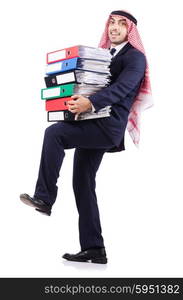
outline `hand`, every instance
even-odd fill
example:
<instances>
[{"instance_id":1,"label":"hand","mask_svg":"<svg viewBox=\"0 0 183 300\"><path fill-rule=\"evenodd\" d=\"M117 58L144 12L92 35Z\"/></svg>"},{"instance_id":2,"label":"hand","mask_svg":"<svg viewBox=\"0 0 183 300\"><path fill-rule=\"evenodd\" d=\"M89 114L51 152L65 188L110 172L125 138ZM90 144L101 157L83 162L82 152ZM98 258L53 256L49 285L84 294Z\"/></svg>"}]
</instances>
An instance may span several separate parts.
<instances>
[{"instance_id":1,"label":"hand","mask_svg":"<svg viewBox=\"0 0 183 300\"><path fill-rule=\"evenodd\" d=\"M71 97L73 100L67 102L68 106L68 110L73 113L77 113L77 114L88 111L92 109L92 105L89 99L83 96L79 95L74 95Z\"/></svg>"}]
</instances>

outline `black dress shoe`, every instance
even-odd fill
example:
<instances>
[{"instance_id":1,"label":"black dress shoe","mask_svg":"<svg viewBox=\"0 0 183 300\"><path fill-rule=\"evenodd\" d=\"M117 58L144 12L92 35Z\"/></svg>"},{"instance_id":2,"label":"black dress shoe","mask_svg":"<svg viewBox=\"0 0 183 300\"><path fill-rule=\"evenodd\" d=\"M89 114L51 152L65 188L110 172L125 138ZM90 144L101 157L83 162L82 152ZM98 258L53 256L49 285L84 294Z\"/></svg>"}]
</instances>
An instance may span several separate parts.
<instances>
[{"instance_id":1,"label":"black dress shoe","mask_svg":"<svg viewBox=\"0 0 183 300\"><path fill-rule=\"evenodd\" d=\"M105 248L97 248L99 249L93 248L91 248L84 251L82 251L76 254L69 254L67 253L62 256L64 258L70 261L83 262L89 262L102 264L106 264L107 262L107 260Z\"/></svg>"},{"instance_id":2,"label":"black dress shoe","mask_svg":"<svg viewBox=\"0 0 183 300\"><path fill-rule=\"evenodd\" d=\"M47 204L43 201L39 199L30 197L28 194L21 194L20 196L20 200L25 204L33 207L37 209L36 210L40 212L49 216L51 215L51 208L52 206Z\"/></svg>"}]
</instances>

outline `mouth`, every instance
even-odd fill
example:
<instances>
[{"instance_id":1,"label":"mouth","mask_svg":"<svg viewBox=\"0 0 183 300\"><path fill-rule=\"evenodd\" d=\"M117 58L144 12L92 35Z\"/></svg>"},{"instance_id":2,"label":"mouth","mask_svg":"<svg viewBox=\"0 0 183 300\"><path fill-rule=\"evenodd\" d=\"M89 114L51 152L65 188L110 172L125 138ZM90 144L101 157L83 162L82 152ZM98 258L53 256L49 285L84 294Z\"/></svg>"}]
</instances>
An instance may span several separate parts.
<instances>
[{"instance_id":1,"label":"mouth","mask_svg":"<svg viewBox=\"0 0 183 300\"><path fill-rule=\"evenodd\" d=\"M120 36L120 33L110 33L110 35L115 37Z\"/></svg>"}]
</instances>

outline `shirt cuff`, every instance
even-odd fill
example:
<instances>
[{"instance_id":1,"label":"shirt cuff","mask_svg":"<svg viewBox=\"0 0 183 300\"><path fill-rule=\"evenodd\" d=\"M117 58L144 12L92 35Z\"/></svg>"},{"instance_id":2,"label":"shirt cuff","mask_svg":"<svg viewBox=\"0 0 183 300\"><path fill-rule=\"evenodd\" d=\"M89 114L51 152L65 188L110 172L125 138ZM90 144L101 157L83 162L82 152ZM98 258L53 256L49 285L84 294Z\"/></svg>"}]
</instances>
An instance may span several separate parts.
<instances>
[{"instance_id":1,"label":"shirt cuff","mask_svg":"<svg viewBox=\"0 0 183 300\"><path fill-rule=\"evenodd\" d=\"M91 104L92 108L91 107L91 112L95 112L95 106L94 108L93 104Z\"/></svg>"}]
</instances>

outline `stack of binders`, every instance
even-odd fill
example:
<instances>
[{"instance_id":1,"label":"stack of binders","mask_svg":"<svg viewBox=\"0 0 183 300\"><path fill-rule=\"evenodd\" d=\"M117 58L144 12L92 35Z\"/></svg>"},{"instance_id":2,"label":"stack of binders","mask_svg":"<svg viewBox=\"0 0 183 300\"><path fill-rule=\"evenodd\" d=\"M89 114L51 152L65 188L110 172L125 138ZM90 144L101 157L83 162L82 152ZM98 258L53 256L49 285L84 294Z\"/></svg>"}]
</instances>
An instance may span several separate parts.
<instances>
[{"instance_id":1,"label":"stack of binders","mask_svg":"<svg viewBox=\"0 0 183 300\"><path fill-rule=\"evenodd\" d=\"M106 117L110 117L110 106L107 106L95 113L90 111L78 114L71 113L68 109L67 102L72 100L71 95L78 94L87 97L93 94L108 85L110 81L110 72L109 67L111 60L111 53L106 49L83 46L75 46L73 47L67 48L47 53L47 57L46 76L44 77L46 88L41 89L41 99L45 100L45 106L48 116L48 121L53 122L67 120L67 121L82 120Z\"/></svg>"}]
</instances>

